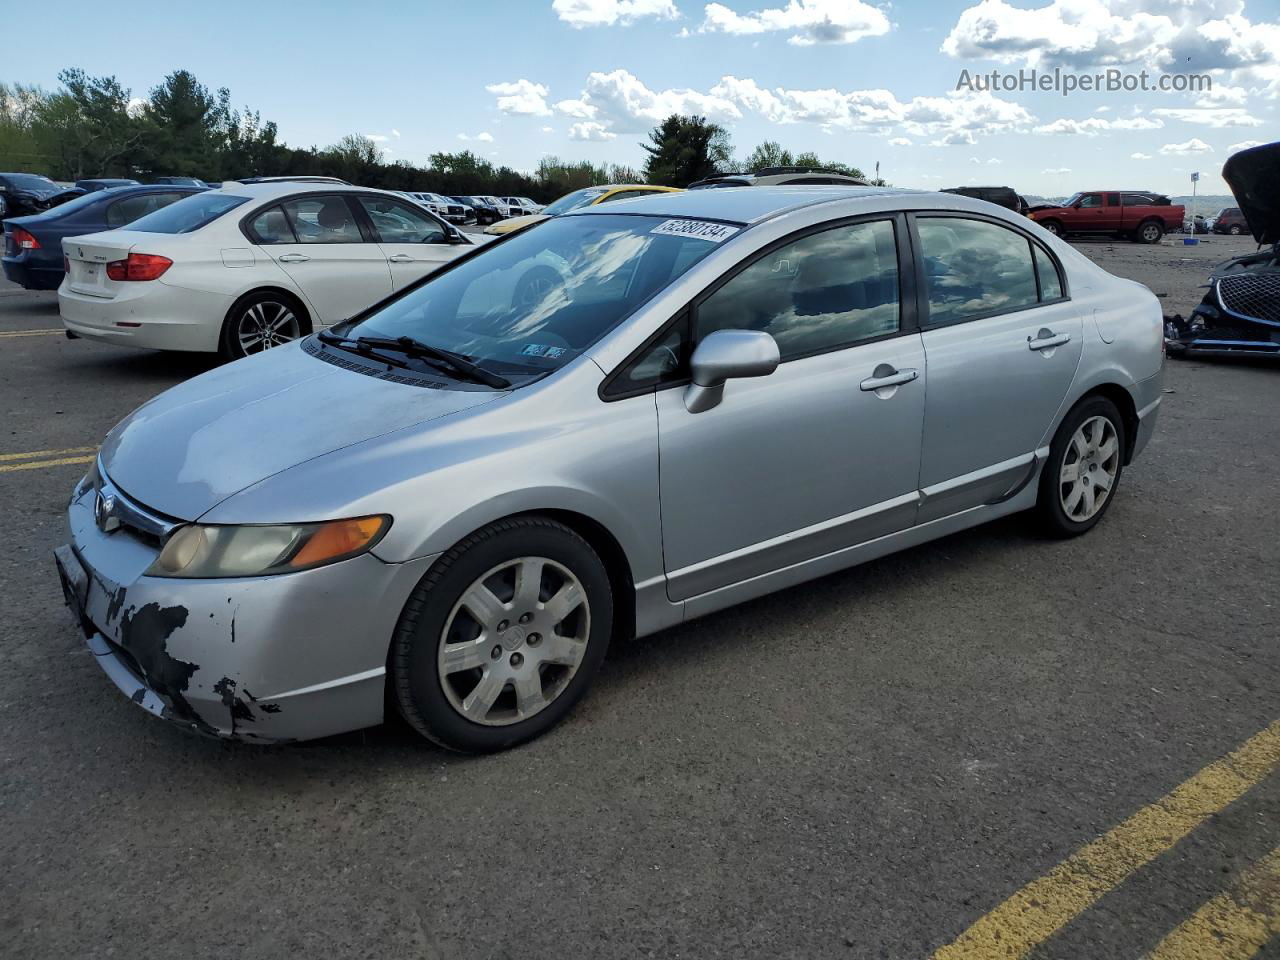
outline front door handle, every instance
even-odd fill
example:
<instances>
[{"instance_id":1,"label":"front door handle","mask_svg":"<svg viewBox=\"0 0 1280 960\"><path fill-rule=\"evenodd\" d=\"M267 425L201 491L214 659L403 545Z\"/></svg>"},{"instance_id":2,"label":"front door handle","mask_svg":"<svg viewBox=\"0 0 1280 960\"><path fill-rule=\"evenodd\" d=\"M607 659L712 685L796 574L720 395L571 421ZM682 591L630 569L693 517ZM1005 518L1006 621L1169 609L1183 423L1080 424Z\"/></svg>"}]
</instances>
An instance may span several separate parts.
<instances>
[{"instance_id":1,"label":"front door handle","mask_svg":"<svg viewBox=\"0 0 1280 960\"><path fill-rule=\"evenodd\" d=\"M278 259L282 262L293 263L299 263L308 261L312 258L304 254L298 253L289 253L280 256Z\"/></svg>"},{"instance_id":2,"label":"front door handle","mask_svg":"<svg viewBox=\"0 0 1280 960\"><path fill-rule=\"evenodd\" d=\"M860 382L860 390L867 392L875 392L883 398L892 395L893 389L901 385L912 382L918 378L918 371L914 369L897 370L888 364L880 364L875 369L871 377Z\"/></svg>"},{"instance_id":3,"label":"front door handle","mask_svg":"<svg viewBox=\"0 0 1280 960\"><path fill-rule=\"evenodd\" d=\"M1046 328L1042 328L1034 338L1028 336L1028 349L1035 351L1039 351L1064 345L1071 340L1071 336L1067 334L1055 334Z\"/></svg>"},{"instance_id":4,"label":"front door handle","mask_svg":"<svg viewBox=\"0 0 1280 960\"><path fill-rule=\"evenodd\" d=\"M388 257L389 261L395 263L405 263L414 262L414 258L412 256L405 254L398 254Z\"/></svg>"}]
</instances>

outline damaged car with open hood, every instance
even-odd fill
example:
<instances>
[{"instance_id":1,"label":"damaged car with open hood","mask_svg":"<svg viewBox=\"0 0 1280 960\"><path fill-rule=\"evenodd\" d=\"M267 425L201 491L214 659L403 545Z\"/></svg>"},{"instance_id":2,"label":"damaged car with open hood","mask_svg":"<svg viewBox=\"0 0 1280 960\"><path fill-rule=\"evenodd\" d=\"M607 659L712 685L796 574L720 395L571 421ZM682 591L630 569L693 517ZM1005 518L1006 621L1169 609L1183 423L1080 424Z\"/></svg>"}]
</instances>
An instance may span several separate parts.
<instances>
[{"instance_id":1,"label":"damaged car with open hood","mask_svg":"<svg viewBox=\"0 0 1280 960\"><path fill-rule=\"evenodd\" d=\"M332 327L200 375L150 400L113 429L67 507L72 540L54 553L66 598L97 662L122 693L148 712L206 734L261 742L313 738L379 724L387 707L431 740L460 751L494 751L535 737L563 719L597 673L611 639L640 636L997 518L1025 511L1059 538L1087 534L1117 501L1124 471L1152 437L1161 401L1161 307L1149 289L1112 275L1018 213L963 196L843 185L673 192L569 211L464 254L417 283Z\"/></svg>"},{"instance_id":2,"label":"damaged car with open hood","mask_svg":"<svg viewBox=\"0 0 1280 960\"><path fill-rule=\"evenodd\" d=\"M1234 194L1249 231L1259 246L1258 251L1223 262L1212 270L1205 296L1188 318L1166 317L1166 345L1170 356L1280 356L1280 141L1240 151L1225 161L1222 174Z\"/></svg>"},{"instance_id":3,"label":"damaged car with open hood","mask_svg":"<svg viewBox=\"0 0 1280 960\"><path fill-rule=\"evenodd\" d=\"M0 173L0 220L15 217L39 214L85 193L83 188L61 186L43 175L27 173Z\"/></svg>"}]
</instances>

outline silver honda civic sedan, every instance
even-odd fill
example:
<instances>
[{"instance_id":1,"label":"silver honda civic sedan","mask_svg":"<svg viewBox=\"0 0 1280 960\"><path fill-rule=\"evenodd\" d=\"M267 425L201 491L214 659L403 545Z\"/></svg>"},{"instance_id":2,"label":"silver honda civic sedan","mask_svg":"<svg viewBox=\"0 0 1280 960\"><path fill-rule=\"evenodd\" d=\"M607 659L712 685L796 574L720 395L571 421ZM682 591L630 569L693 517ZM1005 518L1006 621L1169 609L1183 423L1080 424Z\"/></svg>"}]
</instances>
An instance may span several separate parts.
<instances>
[{"instance_id":1,"label":"silver honda civic sedan","mask_svg":"<svg viewBox=\"0 0 1280 960\"><path fill-rule=\"evenodd\" d=\"M1027 511L1052 535L1088 532L1115 501L1123 470L1151 438L1161 398L1162 320L1159 302L1144 286L1112 276L1028 220L988 203L948 194L847 187L782 187L671 193L574 211L493 243L348 321L192 379L143 405L113 430L68 505L72 541L55 552L66 597L100 666L125 695L150 712L206 734L265 742L313 738L381 723L388 703L428 739L461 751L492 751L527 740L555 725L584 693L613 638L641 635L1014 512Z\"/></svg>"}]
</instances>

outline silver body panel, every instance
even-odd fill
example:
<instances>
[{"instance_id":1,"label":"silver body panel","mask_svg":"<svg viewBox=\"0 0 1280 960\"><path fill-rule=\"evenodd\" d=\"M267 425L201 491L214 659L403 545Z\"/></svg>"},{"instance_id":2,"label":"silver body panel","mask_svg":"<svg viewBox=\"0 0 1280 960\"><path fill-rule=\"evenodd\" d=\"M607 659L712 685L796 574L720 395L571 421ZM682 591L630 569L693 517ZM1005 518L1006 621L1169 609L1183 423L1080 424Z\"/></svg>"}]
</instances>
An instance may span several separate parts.
<instances>
[{"instance_id":1,"label":"silver body panel","mask_svg":"<svg viewBox=\"0 0 1280 960\"><path fill-rule=\"evenodd\" d=\"M96 632L118 644L122 611L182 606L188 613L163 641L166 656L197 664L190 698L216 734L230 735L233 706L211 690L225 678L255 696L233 733L271 738L315 736L379 722L388 644L405 599L436 556L488 522L527 512L549 512L614 545L634 597L635 620L616 629L642 634L1034 505L1041 468L1060 420L1083 395L1097 389L1122 391L1137 412L1134 456L1149 440L1159 410L1162 326L1159 302L1142 286L1112 276L1023 217L966 197L864 188L755 188L658 195L631 201L626 212L726 220L747 225L566 366L529 387L497 392L465 385L437 390L390 383L327 365L297 347L275 350L197 378L149 402L114 430L102 450L104 471L130 498L178 520L223 524L307 522L385 512L395 520L372 554L300 574L229 581L166 581L142 575L156 548L97 530L84 492L70 506L73 543L91 578L113 586L88 611ZM1069 299L948 327L920 330L782 363L772 375L727 382L721 404L696 415L686 410L683 385L609 402L599 392L607 376L710 284L755 252L806 227L850 217L914 210L964 211L1006 221L1054 251L1067 278ZM886 392L858 388L881 364L918 371L918 378ZM1043 327L1070 339L1051 351L1028 349ZM265 715L256 704L269 697L281 710Z\"/></svg>"}]
</instances>

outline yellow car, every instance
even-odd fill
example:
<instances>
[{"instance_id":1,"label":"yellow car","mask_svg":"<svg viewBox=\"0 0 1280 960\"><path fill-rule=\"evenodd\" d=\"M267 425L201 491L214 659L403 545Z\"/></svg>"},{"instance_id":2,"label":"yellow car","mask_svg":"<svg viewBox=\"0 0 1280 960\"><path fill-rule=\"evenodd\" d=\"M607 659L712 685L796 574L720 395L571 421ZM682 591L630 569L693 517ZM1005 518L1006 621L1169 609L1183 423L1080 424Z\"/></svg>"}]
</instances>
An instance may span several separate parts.
<instances>
[{"instance_id":1,"label":"yellow car","mask_svg":"<svg viewBox=\"0 0 1280 960\"><path fill-rule=\"evenodd\" d=\"M652 185L626 184L622 185L603 185L588 187L566 194L546 207L541 213L506 219L485 228L484 233L492 235L504 235L549 218L578 208L617 200L634 198L664 192L680 192L680 188Z\"/></svg>"}]
</instances>

